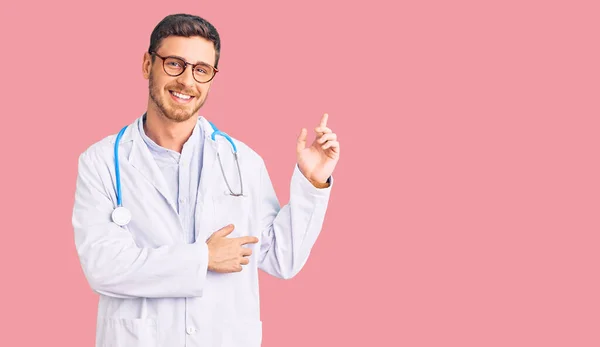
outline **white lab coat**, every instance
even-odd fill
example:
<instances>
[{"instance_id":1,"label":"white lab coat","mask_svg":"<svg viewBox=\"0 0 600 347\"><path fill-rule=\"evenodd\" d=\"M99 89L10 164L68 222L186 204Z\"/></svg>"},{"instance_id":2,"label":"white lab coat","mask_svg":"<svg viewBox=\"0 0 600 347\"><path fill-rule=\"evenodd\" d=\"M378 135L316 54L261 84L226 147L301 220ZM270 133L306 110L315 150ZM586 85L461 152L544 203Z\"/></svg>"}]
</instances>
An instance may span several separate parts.
<instances>
[{"instance_id":1,"label":"white lab coat","mask_svg":"<svg viewBox=\"0 0 600 347\"><path fill-rule=\"evenodd\" d=\"M262 158L245 144L233 138L238 150L245 197L229 196L216 154L219 149L225 173L234 192L239 192L239 181L230 143L220 135L211 140L212 128L205 118L199 117L199 125L205 133L203 163L195 219L196 243L186 243L181 223L175 208L168 202L165 182L159 169L141 136L137 122L141 122L141 116L124 131L119 147L122 202L132 213L132 220L126 227L120 227L112 222L111 213L117 205L114 159L114 145L116 134L107 137L91 146L80 155L73 216L75 243L83 271L92 289L100 295L98 307L96 347L185 347L259 347L262 340L262 325L260 314L258 268L276 277L287 279L292 278L302 269L321 230L333 182L332 176L329 188L317 189L301 174L296 164L291 179L289 203L281 208ZM212 233L230 223L236 225L229 237L250 235L258 237L259 243L244 246L252 248L253 254L241 272L223 274L207 271L208 253L206 241Z\"/></svg>"}]
</instances>

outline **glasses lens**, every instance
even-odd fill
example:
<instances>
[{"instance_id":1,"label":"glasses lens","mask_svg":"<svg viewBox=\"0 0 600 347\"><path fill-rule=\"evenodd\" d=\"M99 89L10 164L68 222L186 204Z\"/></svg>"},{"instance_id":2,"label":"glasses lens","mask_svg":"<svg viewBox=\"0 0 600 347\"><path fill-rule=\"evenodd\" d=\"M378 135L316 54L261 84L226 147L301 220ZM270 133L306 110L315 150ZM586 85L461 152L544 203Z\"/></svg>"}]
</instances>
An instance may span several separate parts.
<instances>
[{"instance_id":1,"label":"glasses lens","mask_svg":"<svg viewBox=\"0 0 600 347\"><path fill-rule=\"evenodd\" d=\"M213 77L214 73L214 69L210 66L205 64L201 64L197 66L196 66L194 70L194 78L199 82L206 82L210 80Z\"/></svg>"},{"instance_id":2,"label":"glasses lens","mask_svg":"<svg viewBox=\"0 0 600 347\"><path fill-rule=\"evenodd\" d=\"M169 57L164 60L164 68L166 73L173 76L180 75L184 68L184 63L181 59L173 58Z\"/></svg>"}]
</instances>

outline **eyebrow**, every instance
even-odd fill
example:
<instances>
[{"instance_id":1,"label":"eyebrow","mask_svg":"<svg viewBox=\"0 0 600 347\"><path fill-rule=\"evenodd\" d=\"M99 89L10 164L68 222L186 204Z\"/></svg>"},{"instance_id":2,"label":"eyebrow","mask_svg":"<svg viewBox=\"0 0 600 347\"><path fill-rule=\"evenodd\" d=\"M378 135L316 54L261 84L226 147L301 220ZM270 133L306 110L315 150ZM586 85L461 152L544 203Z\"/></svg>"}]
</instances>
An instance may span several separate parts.
<instances>
[{"instance_id":1,"label":"eyebrow","mask_svg":"<svg viewBox=\"0 0 600 347\"><path fill-rule=\"evenodd\" d=\"M198 61L195 63L191 63L196 65L200 64L201 65L206 65L210 66L211 65L203 61ZM186 62L188 61L182 57L175 55L169 55L166 57L171 57L178 58Z\"/></svg>"}]
</instances>

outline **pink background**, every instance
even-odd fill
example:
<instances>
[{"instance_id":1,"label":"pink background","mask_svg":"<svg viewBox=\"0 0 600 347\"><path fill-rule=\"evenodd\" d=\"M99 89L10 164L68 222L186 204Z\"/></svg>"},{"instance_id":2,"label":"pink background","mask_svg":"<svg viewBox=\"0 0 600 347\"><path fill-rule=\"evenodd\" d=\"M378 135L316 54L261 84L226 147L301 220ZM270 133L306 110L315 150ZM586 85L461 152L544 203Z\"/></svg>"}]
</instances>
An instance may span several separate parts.
<instances>
[{"instance_id":1,"label":"pink background","mask_svg":"<svg viewBox=\"0 0 600 347\"><path fill-rule=\"evenodd\" d=\"M221 72L201 113L228 133L246 142L265 158L281 202L287 203L289 181L295 161L295 141L301 127L315 127L324 111L330 113L329 124L341 141L341 158L334 174L336 180L324 229L305 268L296 278L285 282L261 273L263 346L600 346L599 215L600 202L599 127L600 59L598 1L359 1L298 2L268 1L237 2L163 1L101 1L3 2L0 17L2 76L2 225L1 346L93 346L97 298L86 283L75 252L71 222L78 155L92 143L120 129L145 111L148 83L142 78L141 63L153 27L167 14L186 11L205 17L219 29L223 42Z\"/></svg>"}]
</instances>

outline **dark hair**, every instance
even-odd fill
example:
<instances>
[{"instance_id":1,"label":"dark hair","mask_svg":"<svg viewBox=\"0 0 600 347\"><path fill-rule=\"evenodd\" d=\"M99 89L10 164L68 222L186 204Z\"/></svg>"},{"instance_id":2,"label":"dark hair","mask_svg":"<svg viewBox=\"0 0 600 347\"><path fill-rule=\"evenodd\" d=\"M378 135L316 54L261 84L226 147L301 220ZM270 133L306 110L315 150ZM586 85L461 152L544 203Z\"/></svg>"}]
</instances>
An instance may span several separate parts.
<instances>
[{"instance_id":1,"label":"dark hair","mask_svg":"<svg viewBox=\"0 0 600 347\"><path fill-rule=\"evenodd\" d=\"M206 20L198 16L187 14L173 14L167 16L157 24L151 35L148 53L157 51L163 39L172 36L190 37L195 36L199 36L212 42L216 51L215 58L215 67L218 67L221 45L219 35L215 27ZM156 58L152 56L153 61Z\"/></svg>"}]
</instances>

